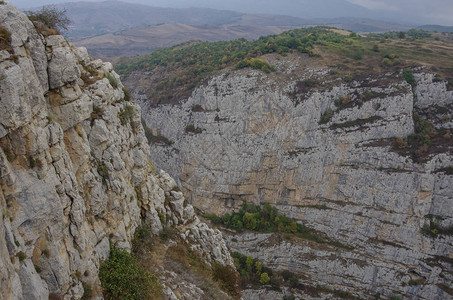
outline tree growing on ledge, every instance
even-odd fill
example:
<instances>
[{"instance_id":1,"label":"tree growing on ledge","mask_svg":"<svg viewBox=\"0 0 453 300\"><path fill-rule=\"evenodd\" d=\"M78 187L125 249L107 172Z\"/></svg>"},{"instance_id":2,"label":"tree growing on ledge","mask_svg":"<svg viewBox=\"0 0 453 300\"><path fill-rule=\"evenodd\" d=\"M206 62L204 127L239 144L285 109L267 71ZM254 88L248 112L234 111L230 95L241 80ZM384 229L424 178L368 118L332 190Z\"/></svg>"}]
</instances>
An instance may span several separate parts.
<instances>
[{"instance_id":1,"label":"tree growing on ledge","mask_svg":"<svg viewBox=\"0 0 453 300\"><path fill-rule=\"evenodd\" d=\"M37 30L41 33L51 30L56 30L58 34L62 31L67 31L69 26L71 22L69 18L67 17L65 9L61 10L58 9L54 6L43 6L40 10L32 11L26 11L27 16L33 23Z\"/></svg>"}]
</instances>

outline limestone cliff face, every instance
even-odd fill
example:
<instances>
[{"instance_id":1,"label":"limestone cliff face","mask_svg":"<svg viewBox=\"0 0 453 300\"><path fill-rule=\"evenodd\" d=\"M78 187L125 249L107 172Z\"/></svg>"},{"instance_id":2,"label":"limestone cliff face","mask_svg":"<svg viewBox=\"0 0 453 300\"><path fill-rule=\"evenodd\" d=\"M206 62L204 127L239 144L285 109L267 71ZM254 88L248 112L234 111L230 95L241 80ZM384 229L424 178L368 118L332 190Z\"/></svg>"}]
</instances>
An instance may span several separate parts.
<instances>
[{"instance_id":1,"label":"limestone cliff face","mask_svg":"<svg viewBox=\"0 0 453 300\"><path fill-rule=\"evenodd\" d=\"M89 58L85 49L72 47L61 35L41 36L26 16L11 5L0 3L0 27L11 33L10 49L0 51L0 200L2 214L0 230L0 299L48 299L50 293L69 299L80 299L83 294L83 284L90 284L98 298L102 296L97 275L100 262L109 256L109 240L120 247L129 248L134 231L140 224L147 223L156 234L164 226L178 226L186 242L191 243L193 248L203 252L207 262L216 261L222 264L232 264L231 258L220 233L200 222L176 185L175 181L164 172L157 172L149 161L149 150L140 120L140 107L125 95L119 77L112 69L111 64Z\"/></svg>"},{"instance_id":2,"label":"limestone cliff face","mask_svg":"<svg viewBox=\"0 0 453 300\"><path fill-rule=\"evenodd\" d=\"M329 77L329 70L306 68L303 56L290 55L276 59L268 56L269 62L277 66L277 72L268 74L251 70L226 70L210 79L205 85L195 90L189 99L176 106L164 105L150 108L142 101L148 127L174 142L170 145L156 143L151 146L151 161L179 178L186 197L198 208L219 214L233 210L246 201L258 204L266 202L276 205L280 211L352 247L354 251L307 243L299 244L277 240L270 235L258 234L231 237L229 245L232 249L264 260L267 265L279 270L288 269L303 276L305 284L320 284L352 292L363 297L370 297L378 293L389 296L396 294L419 299L451 299L453 294L445 285L452 281L453 237L448 235L429 237L422 235L421 228L430 222L429 215L443 227L453 226L453 176L440 170L453 165L453 141L447 133L437 151L425 155L426 161L418 162L393 150L394 137L406 137L414 132L414 111L434 122L436 128L452 128L453 91L447 91L445 82L439 81L424 68L414 70L417 86L412 90L399 73L379 74L347 82ZM330 108L333 112L330 119L322 115ZM309 78L318 83L307 89Z\"/></svg>"}]
</instances>

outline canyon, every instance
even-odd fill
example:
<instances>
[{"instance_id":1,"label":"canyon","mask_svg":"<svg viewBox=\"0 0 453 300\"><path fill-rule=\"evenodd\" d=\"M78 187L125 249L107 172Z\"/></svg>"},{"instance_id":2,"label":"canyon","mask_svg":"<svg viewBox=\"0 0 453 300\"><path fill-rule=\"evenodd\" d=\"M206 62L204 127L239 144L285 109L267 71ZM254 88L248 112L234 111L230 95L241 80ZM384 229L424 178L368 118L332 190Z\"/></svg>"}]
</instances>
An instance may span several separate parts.
<instances>
[{"instance_id":1,"label":"canyon","mask_svg":"<svg viewBox=\"0 0 453 300\"><path fill-rule=\"evenodd\" d=\"M125 80L142 106L144 118L153 135L161 137L151 144L151 161L177 178L187 199L201 211L221 215L239 210L243 203L272 204L282 213L348 247L340 247L296 239L289 240L277 233L233 233L225 231L230 249L261 260L267 266L278 271L288 270L298 275L299 280L308 286L323 286L349 292L353 295L368 299L379 295L390 297L399 295L409 299L451 299L452 264L452 238L450 234L425 234L436 227L452 228L452 174L453 144L449 134L452 126L453 91L449 90L447 81L438 79L429 67L414 67L413 72L416 83L412 86L403 78L402 70L370 73L346 81L338 75L335 67L318 67L307 56L293 53L286 56L270 54L262 57L277 69L269 74L259 70L227 68L215 74L194 90L190 97L177 103L153 105L142 84L132 78L152 78L153 74L138 71ZM432 136L431 148L407 152L403 142L413 134L420 118L427 118L438 133ZM294 294L306 300L308 295L299 291Z\"/></svg>"}]
</instances>

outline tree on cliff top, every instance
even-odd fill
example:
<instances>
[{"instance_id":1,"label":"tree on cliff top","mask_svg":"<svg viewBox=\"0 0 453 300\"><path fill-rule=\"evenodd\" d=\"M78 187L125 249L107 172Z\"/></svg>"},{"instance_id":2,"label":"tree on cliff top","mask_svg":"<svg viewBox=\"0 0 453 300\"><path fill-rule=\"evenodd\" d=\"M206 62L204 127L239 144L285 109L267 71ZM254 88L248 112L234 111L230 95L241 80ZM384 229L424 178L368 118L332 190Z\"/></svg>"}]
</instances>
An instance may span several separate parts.
<instances>
[{"instance_id":1,"label":"tree on cliff top","mask_svg":"<svg viewBox=\"0 0 453 300\"><path fill-rule=\"evenodd\" d=\"M32 21L35 26L40 32L49 29L54 29L59 32L68 30L68 26L69 26L71 22L69 18L67 17L65 9L61 10L58 9L54 6L43 6L40 10L32 11L26 11L27 17Z\"/></svg>"}]
</instances>

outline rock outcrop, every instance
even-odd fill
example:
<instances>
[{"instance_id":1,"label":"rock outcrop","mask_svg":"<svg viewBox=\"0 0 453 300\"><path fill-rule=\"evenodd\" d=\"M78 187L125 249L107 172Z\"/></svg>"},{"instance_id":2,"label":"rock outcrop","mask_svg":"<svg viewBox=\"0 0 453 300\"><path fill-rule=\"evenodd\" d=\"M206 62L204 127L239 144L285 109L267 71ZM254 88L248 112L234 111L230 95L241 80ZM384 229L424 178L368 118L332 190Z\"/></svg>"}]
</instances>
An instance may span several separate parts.
<instances>
[{"instance_id":1,"label":"rock outcrop","mask_svg":"<svg viewBox=\"0 0 453 300\"><path fill-rule=\"evenodd\" d=\"M41 36L25 15L3 0L0 6L0 28L11 34L9 49L0 51L0 202L2 213L0 228L0 299L47 299L51 296L67 299L80 299L84 292L84 285L91 285L94 297L102 297L97 273L101 262L109 256L109 242L123 248L130 248L135 228L146 223L156 235L164 226L177 226L185 240L194 249L202 253L207 263L214 262L232 266L232 261L221 234L200 222L172 179L163 171L157 172L149 160L149 149L140 118L140 107L125 94L122 84L110 63L89 59L86 49L73 47L60 35Z\"/></svg>"},{"instance_id":2,"label":"rock outcrop","mask_svg":"<svg viewBox=\"0 0 453 300\"><path fill-rule=\"evenodd\" d=\"M291 54L286 57L267 56L268 61L276 66L277 72L268 74L254 70L224 70L195 90L190 98L177 105L147 106L147 99L141 99L147 125L155 135L162 135L174 143L154 143L151 147L151 161L179 179L185 195L193 205L205 211L221 214L237 209L244 202L259 204L266 202L277 206L280 211L348 246L353 250L327 246L319 248L316 244L282 241L266 246L267 235L230 237L229 245L233 250L262 259L266 265L278 270L287 269L300 275L305 284L326 286L350 292L362 297L372 297L378 293L388 296L397 295L417 299L451 299L453 294L449 284L453 279L453 237L447 234L437 234L431 225L449 229L453 224L453 176L444 170L453 165L453 143L448 130L443 137L437 136L433 151L422 149L414 155L406 155L395 145L414 132L414 111L432 122L441 131L452 127L453 92L447 90L446 82L439 80L425 68L414 69L417 85L413 89L399 73L375 74L346 82L329 74L329 69L314 69L305 65L306 55Z\"/></svg>"}]
</instances>

